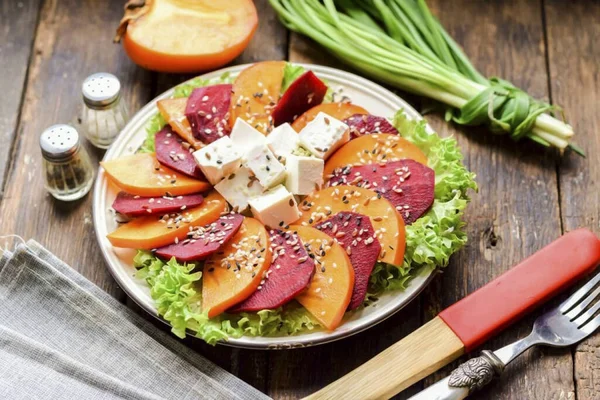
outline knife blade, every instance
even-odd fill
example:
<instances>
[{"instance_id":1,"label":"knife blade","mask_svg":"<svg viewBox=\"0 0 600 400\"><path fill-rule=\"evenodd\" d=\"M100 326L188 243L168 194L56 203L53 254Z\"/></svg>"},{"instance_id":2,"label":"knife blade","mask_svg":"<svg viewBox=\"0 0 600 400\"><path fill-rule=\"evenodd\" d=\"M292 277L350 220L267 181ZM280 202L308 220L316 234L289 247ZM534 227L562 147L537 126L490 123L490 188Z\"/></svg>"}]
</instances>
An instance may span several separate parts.
<instances>
[{"instance_id":1,"label":"knife blade","mask_svg":"<svg viewBox=\"0 0 600 400\"><path fill-rule=\"evenodd\" d=\"M595 269L600 262L600 242L594 233L586 229L579 229L566 234L532 255L491 282L441 312L438 316L362 365L305 399L320 399L337 400L341 398L374 399L389 398L469 351L475 348L529 312Z\"/></svg>"}]
</instances>

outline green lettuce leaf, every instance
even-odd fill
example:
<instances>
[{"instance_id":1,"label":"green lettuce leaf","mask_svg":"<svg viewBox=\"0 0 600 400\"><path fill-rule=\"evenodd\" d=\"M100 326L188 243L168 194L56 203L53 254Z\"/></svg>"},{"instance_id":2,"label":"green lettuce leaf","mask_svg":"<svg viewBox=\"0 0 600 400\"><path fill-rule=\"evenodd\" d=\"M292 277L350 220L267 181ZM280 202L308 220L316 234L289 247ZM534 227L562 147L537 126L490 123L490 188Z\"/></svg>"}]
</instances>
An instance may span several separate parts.
<instances>
[{"instance_id":1,"label":"green lettuce leaf","mask_svg":"<svg viewBox=\"0 0 600 400\"><path fill-rule=\"evenodd\" d=\"M282 81L281 93L284 93L296 79L302 75L306 71L304 67L290 63L286 63L284 70L283 83Z\"/></svg>"},{"instance_id":2,"label":"green lettuce leaf","mask_svg":"<svg viewBox=\"0 0 600 400\"><path fill-rule=\"evenodd\" d=\"M136 277L145 281L151 289L150 293L157 307L158 313L172 326L172 333L181 338L188 332L212 345L219 341L230 337L253 336L269 336L290 335L315 329L319 326L318 322L311 316L298 303L294 302L276 310L263 310L255 313L223 314L215 318L209 319L207 315L201 311L201 278L200 265L195 263L185 264L180 264L173 258L167 262L161 260L148 251L139 250L134 258L133 263L137 270Z\"/></svg>"}]
</instances>

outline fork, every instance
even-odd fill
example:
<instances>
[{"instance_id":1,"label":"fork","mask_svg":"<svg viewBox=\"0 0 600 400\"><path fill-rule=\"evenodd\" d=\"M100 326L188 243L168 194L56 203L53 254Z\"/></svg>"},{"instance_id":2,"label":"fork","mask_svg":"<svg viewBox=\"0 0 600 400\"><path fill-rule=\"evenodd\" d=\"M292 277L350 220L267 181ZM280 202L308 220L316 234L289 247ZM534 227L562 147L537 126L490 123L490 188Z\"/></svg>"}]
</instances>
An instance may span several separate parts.
<instances>
[{"instance_id":1,"label":"fork","mask_svg":"<svg viewBox=\"0 0 600 400\"><path fill-rule=\"evenodd\" d=\"M495 376L499 376L507 365L526 350L534 346L541 345L556 347L565 347L570 346L590 336L600 325L600 315L596 315L600 309L600 274L598 274L561 304L537 318L534 324L532 332L526 337L493 352L486 350L482 351L481 356L469 360L458 367L446 378L437 382L408 400L460 400L465 398L472 392L480 389L489 383Z\"/></svg>"}]
</instances>

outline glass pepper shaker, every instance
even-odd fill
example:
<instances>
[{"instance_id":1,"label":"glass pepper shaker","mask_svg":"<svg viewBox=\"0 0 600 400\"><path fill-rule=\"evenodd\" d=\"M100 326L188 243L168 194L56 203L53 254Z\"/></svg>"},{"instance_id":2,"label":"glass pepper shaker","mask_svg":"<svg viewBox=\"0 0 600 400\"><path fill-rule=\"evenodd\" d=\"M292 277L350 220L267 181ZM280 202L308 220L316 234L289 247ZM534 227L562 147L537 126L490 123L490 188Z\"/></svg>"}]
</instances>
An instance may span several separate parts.
<instances>
[{"instance_id":1,"label":"glass pepper shaker","mask_svg":"<svg viewBox=\"0 0 600 400\"><path fill-rule=\"evenodd\" d=\"M71 126L63 124L48 127L40 136L40 145L43 158L43 170L46 188L57 200L70 201L80 199L88 193L93 183L94 171L90 158L85 148L81 146L77 130Z\"/></svg>"},{"instance_id":2,"label":"glass pepper shaker","mask_svg":"<svg viewBox=\"0 0 600 400\"><path fill-rule=\"evenodd\" d=\"M108 148L125 125L128 119L128 110L124 101L122 101L120 92L121 86L118 78L111 74L107 73L96 73L86 78L82 85L83 109L82 123L84 136L95 146L104 149Z\"/></svg>"}]
</instances>

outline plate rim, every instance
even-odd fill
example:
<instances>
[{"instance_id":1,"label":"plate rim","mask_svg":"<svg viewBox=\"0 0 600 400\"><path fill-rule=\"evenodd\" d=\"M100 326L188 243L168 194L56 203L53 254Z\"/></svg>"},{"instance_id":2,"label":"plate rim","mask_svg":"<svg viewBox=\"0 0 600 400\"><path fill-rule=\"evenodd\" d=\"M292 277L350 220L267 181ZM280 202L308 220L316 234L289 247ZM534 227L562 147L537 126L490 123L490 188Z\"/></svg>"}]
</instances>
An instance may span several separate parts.
<instances>
[{"instance_id":1,"label":"plate rim","mask_svg":"<svg viewBox=\"0 0 600 400\"><path fill-rule=\"evenodd\" d=\"M432 280L435 275L435 270L428 270L424 269L413 279L404 293L408 295L400 302L387 311L369 319L360 325L350 330L337 329L332 332L322 331L311 332L306 335L318 333L323 334L317 339L302 338L302 335L294 336L268 337L248 337L232 338L218 341L217 344L239 348L269 350L308 347L333 342L362 332L382 322L398 312L416 298ZM121 289L142 309L168 326L171 325L159 315L154 305L150 305L138 297L117 267L112 265L109 249L103 242L103 235L100 231L101 216L99 210L102 196L106 191L108 185L103 168L99 167L94 185L92 210L95 236L107 268ZM131 117L115 141L104 154L102 161L106 161L114 157L124 144L118 144L128 138L135 136L138 131L134 126L141 122L145 126L149 118L157 111L156 102L172 96L176 86L188 83L195 78L208 79L217 78L226 73L236 73L256 63L247 63L228 67L197 76L179 84L163 92L148 102ZM424 119L414 108L398 95L376 83L353 73L335 68L320 65L303 63L292 63L313 71L318 75L332 75L340 80L351 81L354 85L367 88L376 94L390 99L399 104L398 108L403 108L408 117L419 120ZM188 332L187 336L195 337L192 333ZM418 286L411 286L418 282Z\"/></svg>"}]
</instances>

